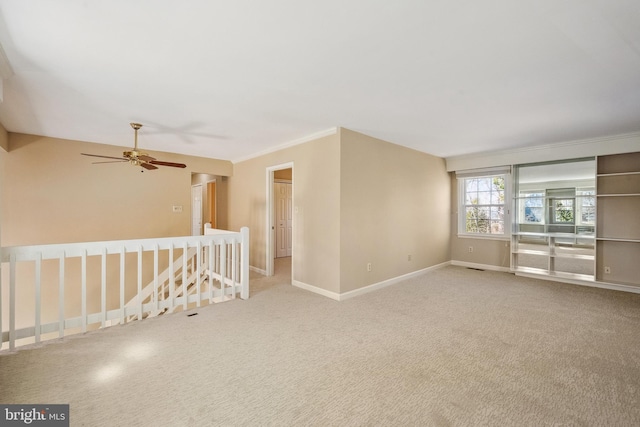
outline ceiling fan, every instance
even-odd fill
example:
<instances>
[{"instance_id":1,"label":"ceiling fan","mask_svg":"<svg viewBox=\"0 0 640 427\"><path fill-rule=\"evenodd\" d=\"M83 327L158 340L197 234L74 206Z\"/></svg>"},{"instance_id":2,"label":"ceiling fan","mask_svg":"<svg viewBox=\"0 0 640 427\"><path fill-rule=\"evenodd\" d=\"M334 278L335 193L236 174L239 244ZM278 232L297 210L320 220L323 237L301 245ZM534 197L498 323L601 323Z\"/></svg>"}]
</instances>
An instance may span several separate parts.
<instances>
[{"instance_id":1,"label":"ceiling fan","mask_svg":"<svg viewBox=\"0 0 640 427\"><path fill-rule=\"evenodd\" d=\"M114 159L110 161L93 162L93 164L128 162L135 166L140 166L148 170L158 169L159 168L155 165L182 168L186 168L186 164L169 162L157 160L146 153L139 151L137 141L138 130L142 127L142 124L136 123L129 123L134 130L135 135L134 149L123 152L123 157L116 157L82 153L81 154L86 156L110 159Z\"/></svg>"}]
</instances>

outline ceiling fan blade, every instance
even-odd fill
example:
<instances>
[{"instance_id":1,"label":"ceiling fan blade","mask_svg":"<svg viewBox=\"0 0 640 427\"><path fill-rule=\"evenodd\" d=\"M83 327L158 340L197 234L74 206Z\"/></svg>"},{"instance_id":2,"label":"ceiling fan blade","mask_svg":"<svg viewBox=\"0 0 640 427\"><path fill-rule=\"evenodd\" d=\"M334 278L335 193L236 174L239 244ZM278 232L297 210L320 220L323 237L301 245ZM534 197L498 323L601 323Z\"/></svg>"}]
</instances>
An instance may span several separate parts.
<instances>
[{"instance_id":1,"label":"ceiling fan blade","mask_svg":"<svg viewBox=\"0 0 640 427\"><path fill-rule=\"evenodd\" d=\"M166 162L164 161L153 160L148 163L155 165L167 166L181 168L186 168L186 165L181 163Z\"/></svg>"},{"instance_id":2,"label":"ceiling fan blade","mask_svg":"<svg viewBox=\"0 0 640 427\"><path fill-rule=\"evenodd\" d=\"M122 157L116 157L100 155L96 155L84 153L81 153L81 155L89 156L94 157L104 158L121 160L126 161L130 160L129 159Z\"/></svg>"},{"instance_id":3,"label":"ceiling fan blade","mask_svg":"<svg viewBox=\"0 0 640 427\"><path fill-rule=\"evenodd\" d=\"M145 162L150 162L156 159L154 158L144 154L141 154L137 156L138 158L139 159Z\"/></svg>"},{"instance_id":4,"label":"ceiling fan blade","mask_svg":"<svg viewBox=\"0 0 640 427\"><path fill-rule=\"evenodd\" d=\"M122 160L104 161L96 162L92 162L92 164L97 164L112 163L116 163L127 162L130 160L124 159L120 159Z\"/></svg>"},{"instance_id":5,"label":"ceiling fan blade","mask_svg":"<svg viewBox=\"0 0 640 427\"><path fill-rule=\"evenodd\" d=\"M151 164L147 163L140 163L140 166L148 170L151 170L158 169L157 167Z\"/></svg>"}]
</instances>

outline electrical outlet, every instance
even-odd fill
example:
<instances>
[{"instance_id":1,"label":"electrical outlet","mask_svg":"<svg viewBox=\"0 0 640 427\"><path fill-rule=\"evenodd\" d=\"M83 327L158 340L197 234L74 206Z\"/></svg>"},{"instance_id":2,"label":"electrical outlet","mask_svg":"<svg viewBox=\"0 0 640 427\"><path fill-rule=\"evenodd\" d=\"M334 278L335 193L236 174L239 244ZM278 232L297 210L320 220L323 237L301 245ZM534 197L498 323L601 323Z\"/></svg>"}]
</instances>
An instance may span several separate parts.
<instances>
[{"instance_id":1,"label":"electrical outlet","mask_svg":"<svg viewBox=\"0 0 640 427\"><path fill-rule=\"evenodd\" d=\"M468 252L471 253L473 252L473 246L469 246L468 248Z\"/></svg>"},{"instance_id":2,"label":"electrical outlet","mask_svg":"<svg viewBox=\"0 0 640 427\"><path fill-rule=\"evenodd\" d=\"M604 273L606 274L610 274L611 272L611 268L609 266L605 266L604 269Z\"/></svg>"},{"instance_id":3,"label":"electrical outlet","mask_svg":"<svg viewBox=\"0 0 640 427\"><path fill-rule=\"evenodd\" d=\"M372 271L372 265L369 261L369 263L367 263L367 270L368 272Z\"/></svg>"},{"instance_id":4,"label":"electrical outlet","mask_svg":"<svg viewBox=\"0 0 640 427\"><path fill-rule=\"evenodd\" d=\"M172 208L173 213L181 213L183 211L183 207L182 206L178 206L174 205Z\"/></svg>"}]
</instances>

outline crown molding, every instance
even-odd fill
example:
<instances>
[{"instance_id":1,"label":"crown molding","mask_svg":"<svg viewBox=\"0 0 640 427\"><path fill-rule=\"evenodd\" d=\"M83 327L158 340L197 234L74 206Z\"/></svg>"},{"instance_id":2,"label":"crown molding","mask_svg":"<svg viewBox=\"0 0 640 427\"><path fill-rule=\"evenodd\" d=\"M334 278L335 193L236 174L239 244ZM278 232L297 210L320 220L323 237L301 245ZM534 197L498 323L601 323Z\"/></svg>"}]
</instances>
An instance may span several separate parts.
<instances>
[{"instance_id":1,"label":"crown molding","mask_svg":"<svg viewBox=\"0 0 640 427\"><path fill-rule=\"evenodd\" d=\"M333 135L338 133L338 127L333 127L328 129L311 134L304 137L287 142L253 154L243 157L238 158L230 161L234 164L255 158L278 151L287 148L302 144L327 136Z\"/></svg>"},{"instance_id":2,"label":"crown molding","mask_svg":"<svg viewBox=\"0 0 640 427\"><path fill-rule=\"evenodd\" d=\"M445 158L448 172L452 171L486 167L540 162L584 157L632 152L640 150L640 132L635 132L588 139L575 140L543 145L477 153L450 157Z\"/></svg>"}]
</instances>

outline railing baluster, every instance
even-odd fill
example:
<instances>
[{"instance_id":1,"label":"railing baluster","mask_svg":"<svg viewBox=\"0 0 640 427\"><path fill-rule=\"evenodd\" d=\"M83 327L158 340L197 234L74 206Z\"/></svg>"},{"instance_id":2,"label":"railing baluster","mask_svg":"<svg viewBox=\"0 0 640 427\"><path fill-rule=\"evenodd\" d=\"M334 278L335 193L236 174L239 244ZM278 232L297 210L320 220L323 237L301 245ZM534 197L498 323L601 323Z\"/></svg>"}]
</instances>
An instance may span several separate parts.
<instances>
[{"instance_id":1,"label":"railing baluster","mask_svg":"<svg viewBox=\"0 0 640 427\"><path fill-rule=\"evenodd\" d=\"M59 320L58 318L59 324L59 338L64 337L65 325L64 311L65 303L64 299L65 297L65 260L66 256L64 251L60 254L59 263Z\"/></svg>"},{"instance_id":2,"label":"railing baluster","mask_svg":"<svg viewBox=\"0 0 640 427\"><path fill-rule=\"evenodd\" d=\"M231 259L232 259L231 265L232 264L231 268L232 294L233 298L236 298L236 290L237 268L237 246L238 242L234 239L232 245L232 255Z\"/></svg>"},{"instance_id":3,"label":"railing baluster","mask_svg":"<svg viewBox=\"0 0 640 427\"><path fill-rule=\"evenodd\" d=\"M126 266L125 257L125 249L123 245L120 249L120 300L120 323L123 324L125 323L126 314L125 309L125 264Z\"/></svg>"},{"instance_id":4,"label":"railing baluster","mask_svg":"<svg viewBox=\"0 0 640 427\"><path fill-rule=\"evenodd\" d=\"M199 240L197 243L197 250L195 260L196 258L197 267L196 269L197 275L195 283L196 287L197 297L196 303L197 307L201 307L201 289L202 267L202 244Z\"/></svg>"},{"instance_id":5,"label":"railing baluster","mask_svg":"<svg viewBox=\"0 0 640 427\"><path fill-rule=\"evenodd\" d=\"M83 333L87 331L87 251L86 249L82 251L81 260L81 319L82 331Z\"/></svg>"},{"instance_id":6,"label":"railing baluster","mask_svg":"<svg viewBox=\"0 0 640 427\"><path fill-rule=\"evenodd\" d=\"M169 310L171 311L175 305L175 272L174 247L173 242L169 248L169 266L170 270L169 279Z\"/></svg>"},{"instance_id":7,"label":"railing baluster","mask_svg":"<svg viewBox=\"0 0 640 427\"><path fill-rule=\"evenodd\" d=\"M101 258L101 326L102 328L106 327L106 278L107 260L106 256L107 256L106 248L103 248Z\"/></svg>"},{"instance_id":8,"label":"railing baluster","mask_svg":"<svg viewBox=\"0 0 640 427\"><path fill-rule=\"evenodd\" d=\"M249 228L243 227L240 232L241 232L242 247L241 258L241 284L242 282L241 297L243 299L249 299Z\"/></svg>"},{"instance_id":9,"label":"railing baluster","mask_svg":"<svg viewBox=\"0 0 640 427\"><path fill-rule=\"evenodd\" d=\"M182 285L183 305L183 310L186 311L187 309L187 253L188 247L186 241L183 245L183 252L182 256L183 260L182 275Z\"/></svg>"},{"instance_id":10,"label":"railing baluster","mask_svg":"<svg viewBox=\"0 0 640 427\"><path fill-rule=\"evenodd\" d=\"M10 260L10 285L9 308L10 313L9 324L9 336L10 350L15 350L16 331L15 327L16 305L16 255L11 253Z\"/></svg>"},{"instance_id":11,"label":"railing baluster","mask_svg":"<svg viewBox=\"0 0 640 427\"><path fill-rule=\"evenodd\" d=\"M158 283L158 275L159 265L158 267L159 259L159 248L157 244L154 247L154 281L153 279L155 309L156 313L159 311L159 307L158 288L159 284Z\"/></svg>"},{"instance_id":12,"label":"railing baluster","mask_svg":"<svg viewBox=\"0 0 640 427\"><path fill-rule=\"evenodd\" d=\"M222 240L220 246L220 284L222 301L224 301L226 294L225 295L226 276L227 256L226 254L227 244L225 240Z\"/></svg>"},{"instance_id":13,"label":"railing baluster","mask_svg":"<svg viewBox=\"0 0 640 427\"><path fill-rule=\"evenodd\" d=\"M209 257L208 274L209 298L209 303L212 304L213 302L213 284L214 262L214 255L215 247L214 242L212 239L209 243L209 254L208 252Z\"/></svg>"},{"instance_id":14,"label":"railing baluster","mask_svg":"<svg viewBox=\"0 0 640 427\"><path fill-rule=\"evenodd\" d=\"M220 271L220 246L222 245L216 245L215 248L215 261L214 271L217 273L221 272Z\"/></svg>"},{"instance_id":15,"label":"railing baluster","mask_svg":"<svg viewBox=\"0 0 640 427\"><path fill-rule=\"evenodd\" d=\"M41 334L41 276L42 254L38 253L35 260L35 342L38 343L40 342Z\"/></svg>"},{"instance_id":16,"label":"railing baluster","mask_svg":"<svg viewBox=\"0 0 640 427\"><path fill-rule=\"evenodd\" d=\"M138 246L138 251L137 276L138 305L138 320L142 320L143 307L142 292L142 246Z\"/></svg>"}]
</instances>

